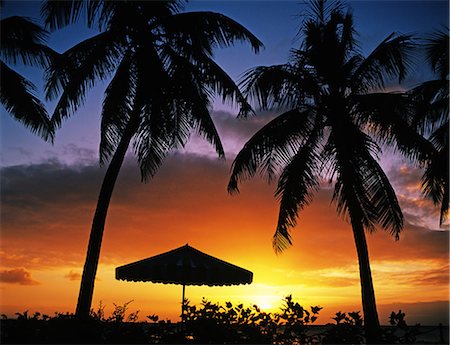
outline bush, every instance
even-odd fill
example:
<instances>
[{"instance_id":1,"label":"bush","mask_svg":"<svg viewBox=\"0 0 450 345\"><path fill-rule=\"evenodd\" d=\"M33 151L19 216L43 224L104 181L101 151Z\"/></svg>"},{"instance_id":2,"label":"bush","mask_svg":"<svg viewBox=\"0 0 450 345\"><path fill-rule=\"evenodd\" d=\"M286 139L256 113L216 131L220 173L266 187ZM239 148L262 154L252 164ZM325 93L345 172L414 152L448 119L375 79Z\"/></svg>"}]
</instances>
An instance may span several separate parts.
<instances>
[{"instance_id":1,"label":"bush","mask_svg":"<svg viewBox=\"0 0 450 345\"><path fill-rule=\"evenodd\" d=\"M256 305L245 307L241 304L233 305L230 301L222 305L203 299L200 306L191 305L187 299L183 304L183 322L177 323L158 321L158 315L147 315L148 322L138 322L139 311L127 313L130 301L122 305L114 305L114 310L108 318L104 312L105 308L101 302L97 310L92 310L88 320L77 320L73 314L56 313L53 317L36 313L30 316L27 311L17 314L17 319L9 319L3 315L1 322L1 343L114 343L141 344L148 343L183 344L213 343L248 344L365 344L363 321L359 311L346 313L339 311L333 319L336 323L326 325L323 329L315 328L313 333L311 326L317 319L319 313L322 308L317 306L306 309L292 299L291 295L284 298L279 312L269 313L260 310ZM390 320L391 326L383 328L382 343L391 344L401 343L406 344L414 343L419 325L411 328L406 325L404 312L391 313Z\"/></svg>"}]
</instances>

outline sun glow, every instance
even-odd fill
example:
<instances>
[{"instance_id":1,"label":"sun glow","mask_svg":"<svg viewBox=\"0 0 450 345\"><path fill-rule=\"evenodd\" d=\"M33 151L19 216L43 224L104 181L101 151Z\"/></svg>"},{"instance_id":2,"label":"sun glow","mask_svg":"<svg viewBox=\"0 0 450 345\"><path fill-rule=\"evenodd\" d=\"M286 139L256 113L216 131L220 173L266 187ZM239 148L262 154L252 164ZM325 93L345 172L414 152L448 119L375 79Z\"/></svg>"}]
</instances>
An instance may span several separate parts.
<instances>
[{"instance_id":1,"label":"sun glow","mask_svg":"<svg viewBox=\"0 0 450 345\"><path fill-rule=\"evenodd\" d=\"M280 301L278 296L264 295L260 295L258 296L254 296L254 302L261 310L266 312L271 311L276 311L274 310L279 308Z\"/></svg>"}]
</instances>

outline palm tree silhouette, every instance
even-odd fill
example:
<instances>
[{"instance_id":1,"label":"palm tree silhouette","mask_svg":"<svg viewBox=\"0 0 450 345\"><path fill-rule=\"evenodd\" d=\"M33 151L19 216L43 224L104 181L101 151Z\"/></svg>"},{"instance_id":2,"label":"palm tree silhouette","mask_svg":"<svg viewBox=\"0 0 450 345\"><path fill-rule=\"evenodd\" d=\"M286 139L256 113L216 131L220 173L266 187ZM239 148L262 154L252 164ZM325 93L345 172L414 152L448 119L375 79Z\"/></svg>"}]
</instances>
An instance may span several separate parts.
<instances>
[{"instance_id":1,"label":"palm tree silhouette","mask_svg":"<svg viewBox=\"0 0 450 345\"><path fill-rule=\"evenodd\" d=\"M0 94L0 101L10 115L32 131L47 141L53 141L54 129L47 112L41 101L35 95L36 89L35 85L12 69L7 65L21 63L27 66L36 66L45 68L55 53L50 48L45 45L48 33L38 25L27 18L17 16L13 16L0 20L0 53L2 58L0 61L0 73L1 77Z\"/></svg>"},{"instance_id":2,"label":"palm tree silhouette","mask_svg":"<svg viewBox=\"0 0 450 345\"><path fill-rule=\"evenodd\" d=\"M427 154L427 143L408 124L415 111L407 95L399 93L384 93L380 91L388 80L395 78L403 79L409 67L409 61L413 47L411 36L391 34L366 57L360 55L354 32L352 15L340 2L319 1L310 2L310 10L303 24L303 42L301 48L292 50L290 61L286 64L253 68L245 73L242 80L245 93L256 101L263 110L273 109L285 111L259 130L244 146L234 160L228 188L229 193L239 192L237 184L259 173L270 181L280 174L275 194L280 202L279 218L273 240L273 248L278 254L292 244L289 230L296 225L298 213L312 201L314 192L320 188L320 177L327 177L334 186L333 200L337 206L337 212L351 222L358 257L367 342L372 343L379 341L380 330L365 234L365 230L370 233L380 226L398 239L403 226L403 216L394 191L376 158L381 149L378 143L390 143L406 155L422 159Z\"/></svg>"},{"instance_id":3,"label":"palm tree silhouette","mask_svg":"<svg viewBox=\"0 0 450 345\"><path fill-rule=\"evenodd\" d=\"M107 212L114 185L129 145L133 141L134 152L139 163L142 179L146 180L154 175L171 149L185 144L190 133L194 131L204 136L214 147L220 158L225 155L218 133L210 116L210 95L215 94L221 95L224 101L237 102L240 106L240 115L244 116L252 110L233 81L213 60L213 48L231 46L236 41L249 42L256 53L263 44L244 27L226 16L211 12L181 12L183 1L100 1L94 2L64 1L47 1L42 8L42 12L50 29L60 28L76 20L84 14L89 26L98 25L101 33L78 44L63 54L59 60L55 60L48 72L46 89L48 98L54 98L61 94L52 118L56 125L73 113L83 101L86 91L98 80L113 75L105 92L101 117L101 131L100 158L101 164L109 163L101 188L91 230L76 312L78 317L87 317L91 306L94 284Z\"/></svg>"},{"instance_id":4,"label":"palm tree silhouette","mask_svg":"<svg viewBox=\"0 0 450 345\"><path fill-rule=\"evenodd\" d=\"M445 220L448 219L449 199L449 97L449 84L448 80L449 72L449 40L448 27L446 30L436 31L427 38L425 44L427 61L438 77L438 79L427 81L414 88L411 92L415 99L423 107L419 107L418 116L414 123L418 132L427 137L433 146L431 157L425 162L425 171L422 177L422 190L425 197L433 201L436 206L440 207L440 225L442 226Z\"/></svg>"}]
</instances>

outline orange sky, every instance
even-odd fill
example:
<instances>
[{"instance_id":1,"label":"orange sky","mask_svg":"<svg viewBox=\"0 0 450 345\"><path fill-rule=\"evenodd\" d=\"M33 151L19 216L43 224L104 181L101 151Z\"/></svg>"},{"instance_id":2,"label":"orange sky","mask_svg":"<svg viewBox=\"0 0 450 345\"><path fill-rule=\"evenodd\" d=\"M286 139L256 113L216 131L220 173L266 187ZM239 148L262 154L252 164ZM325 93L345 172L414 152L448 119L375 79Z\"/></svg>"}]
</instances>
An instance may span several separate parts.
<instances>
[{"instance_id":1,"label":"orange sky","mask_svg":"<svg viewBox=\"0 0 450 345\"><path fill-rule=\"evenodd\" d=\"M188 243L195 248L250 270L255 274L252 285L229 287L186 287L186 296L194 303L199 303L204 296L210 300L255 303L269 310L276 309L284 296L291 294L305 306L318 305L323 307L317 323L327 323L335 312L361 310L357 258L349 223L337 217L328 188L322 189L301 216L297 227L292 231L294 246L278 257L273 253L271 242L277 218L278 203L273 196L275 186L256 178L243 184L239 196L229 196L226 191L231 161L247 138L272 117L266 113L241 122L224 111L215 111L214 118L227 154L227 162L215 160L211 147L195 137L186 148L168 158L156 177L147 184L141 184L136 163L129 157L121 171L108 215L93 303L96 308L101 300L110 312L114 303L122 304L131 300L130 311L140 310L141 320L151 313L177 321L180 308L181 286L144 283L119 282L114 279L115 267L164 252ZM104 170L98 167L98 154L94 148L98 146L99 119L102 91L94 90L87 98L86 106L59 131L54 146L47 145L2 113L0 161L28 163L1 167L0 313L12 314L26 310L48 313L74 311L92 218ZM389 154L383 164L397 192L405 217L405 228L398 243L382 231L367 237L380 318L383 324L392 310L406 310L406 322L427 324L448 323L449 287L449 229L437 230L438 214L431 204L420 197L420 172ZM265 12L260 8L256 17L252 11L243 11L240 3L230 1L232 17L243 20L268 45L258 61L249 48L223 51L221 66L235 77L251 66L284 62L298 28L298 21L289 10L290 2L278 7L275 1ZM371 49L393 31L426 33L448 21L448 11L440 11L441 7L419 2L397 3L388 12L378 3L353 2L358 9L355 19L365 29L361 31L365 49ZM56 46L61 52L79 40L79 31L70 27L56 34ZM412 80L415 84L424 77L421 63ZM14 5L27 12L32 5L11 1ZM422 6L427 6L427 16L423 15ZM265 20L278 14L279 20ZM375 14L383 14L382 23Z\"/></svg>"},{"instance_id":2,"label":"orange sky","mask_svg":"<svg viewBox=\"0 0 450 345\"><path fill-rule=\"evenodd\" d=\"M252 271L255 279L251 285L228 287L186 287L186 296L194 303L200 303L202 296L213 301L239 301L249 305L255 303L269 310L277 309L283 297L290 293L305 306L318 305L325 307L319 315L318 323L327 323L334 312L360 310L360 291L357 261L351 230L347 222L336 215L329 190L323 188L316 196L312 205L303 212L298 225L293 231L294 246L277 257L272 250L271 241L277 216L277 202L273 197L274 186L258 178L244 183L238 196L227 195L226 186L232 157L225 162L210 158L207 150L201 155L183 152L172 155L154 179L147 184L141 184L135 161L127 160L123 168L114 193L107 221L94 297L93 307L97 307L100 300L111 310L113 303L120 304L133 300L129 307L131 311L140 310L141 320L150 314L157 314L163 319L178 320L182 286L115 281L114 276L115 267L160 253L188 243L195 248ZM1 312L11 315L28 309L48 313L74 311L91 220L103 172L94 162L66 165L54 158L38 164L4 167L2 171L2 231L0 272ZM448 323L448 232L426 229L438 221L436 210L418 197L417 171L399 162L385 165L396 188L405 214L406 224L400 241L396 242L385 232L379 231L368 237L368 241L375 287L381 322L387 323L387 315L393 310L404 309L407 322L427 324ZM249 124L233 134L246 136L256 125ZM233 133L223 117L220 131ZM232 137L225 147L231 152ZM189 148L195 147L198 143L195 139Z\"/></svg>"}]
</instances>

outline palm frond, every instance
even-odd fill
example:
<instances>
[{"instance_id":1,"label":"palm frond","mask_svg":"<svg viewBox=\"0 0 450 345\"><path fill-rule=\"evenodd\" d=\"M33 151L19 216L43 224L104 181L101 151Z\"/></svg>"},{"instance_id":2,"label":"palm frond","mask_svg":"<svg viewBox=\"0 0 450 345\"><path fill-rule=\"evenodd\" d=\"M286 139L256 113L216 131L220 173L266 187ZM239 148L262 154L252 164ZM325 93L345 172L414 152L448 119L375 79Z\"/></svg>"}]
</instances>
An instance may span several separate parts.
<instances>
[{"instance_id":1,"label":"palm frond","mask_svg":"<svg viewBox=\"0 0 450 345\"><path fill-rule=\"evenodd\" d=\"M370 200L365 180L371 172L364 166L365 162L364 158L367 154L379 152L378 146L365 134L347 117L336 120L331 125L330 134L322 152L322 161L327 161L330 167L331 175L336 176L336 180L332 199L336 204L338 214L344 216L349 215L360 222L365 228L371 231L374 229L376 220L376 211Z\"/></svg>"},{"instance_id":2,"label":"palm frond","mask_svg":"<svg viewBox=\"0 0 450 345\"><path fill-rule=\"evenodd\" d=\"M342 2L338 0L312 0L309 5L309 9L307 13L308 18L305 22L313 21L321 25L325 24L325 23L333 13L340 12L344 10L344 6Z\"/></svg>"},{"instance_id":3,"label":"palm frond","mask_svg":"<svg viewBox=\"0 0 450 345\"><path fill-rule=\"evenodd\" d=\"M186 58L177 54L174 50L166 45L165 50L166 57L169 57L170 65L168 69L172 79L171 83L176 86L173 91L173 97L178 103L175 114L175 125L178 129L173 132L183 135L178 141L180 144L184 144L185 138L187 138L192 127L196 129L198 133L206 138L214 146L220 158L224 158L225 153L218 133L210 114L208 94L206 89L211 83L215 84L213 73L208 74L209 66L205 67L200 63L200 67L192 63ZM206 58L206 62L219 70L219 72L224 74L224 79L228 82L229 77L213 62ZM188 119L183 113L190 114ZM225 87L222 92L228 92ZM231 80L231 87L235 84Z\"/></svg>"},{"instance_id":4,"label":"palm frond","mask_svg":"<svg viewBox=\"0 0 450 345\"><path fill-rule=\"evenodd\" d=\"M435 130L435 129L448 120L449 108L449 80L430 80L421 84L409 91L409 93L413 99L417 110L413 120L413 124L420 134L424 135Z\"/></svg>"},{"instance_id":5,"label":"palm frond","mask_svg":"<svg viewBox=\"0 0 450 345\"><path fill-rule=\"evenodd\" d=\"M140 167L142 180L146 181L154 176L167 154L175 146L174 125L175 111L173 99L173 91L176 86L171 83L171 78L166 74L165 66L154 46L149 44L142 44L135 53L136 73L137 77L136 86L135 104L133 106L133 110L140 119L140 124L135 137L134 148ZM188 138L182 138L183 142ZM159 83L154 83L155 79Z\"/></svg>"},{"instance_id":6,"label":"palm frond","mask_svg":"<svg viewBox=\"0 0 450 345\"><path fill-rule=\"evenodd\" d=\"M296 109L288 111L280 115L268 123L254 135L244 146L235 159L232 165L232 171L228 186L228 193L239 192L238 183L243 181L255 175L257 171L266 176L269 182L273 179L277 171L289 162L291 157L309 135L313 127L315 112L311 107L301 111Z\"/></svg>"},{"instance_id":7,"label":"palm frond","mask_svg":"<svg viewBox=\"0 0 450 345\"><path fill-rule=\"evenodd\" d=\"M73 0L58 1L52 0L44 0L41 6L41 15L44 20L45 26L52 31L63 28L69 25L77 22L81 19L91 28L93 28L95 23L98 23L100 30L109 18L111 11L110 6L116 3L102 0L83 0L85 1ZM107 11L102 10L104 7L108 7Z\"/></svg>"},{"instance_id":8,"label":"palm frond","mask_svg":"<svg viewBox=\"0 0 450 345\"><path fill-rule=\"evenodd\" d=\"M101 118L100 163L103 165L109 160L116 150L126 126L130 119L133 106L136 86L135 66L133 64L133 53L129 50L124 56L118 67L114 76L105 91L105 97L103 103Z\"/></svg>"},{"instance_id":9,"label":"palm frond","mask_svg":"<svg viewBox=\"0 0 450 345\"><path fill-rule=\"evenodd\" d=\"M387 80L398 78L399 82L403 81L411 67L412 58L415 45L413 43L411 35L399 35L392 33L375 48L361 64L354 74L350 83L354 92L366 92L378 88L383 88Z\"/></svg>"},{"instance_id":10,"label":"palm frond","mask_svg":"<svg viewBox=\"0 0 450 345\"><path fill-rule=\"evenodd\" d=\"M447 121L443 123L440 127L435 130L430 137L429 140L436 150L440 151L445 149L448 145L449 139L449 119L447 119Z\"/></svg>"},{"instance_id":11,"label":"palm frond","mask_svg":"<svg viewBox=\"0 0 450 345\"><path fill-rule=\"evenodd\" d=\"M248 114L254 113L252 107L233 80L221 67L210 58L205 56L204 59L200 60L199 64L202 71L202 75L203 83L211 88L214 93L221 96L223 102L229 102L232 104L238 103L239 107L238 118L244 118L250 115Z\"/></svg>"},{"instance_id":12,"label":"palm frond","mask_svg":"<svg viewBox=\"0 0 450 345\"><path fill-rule=\"evenodd\" d=\"M311 82L306 71L303 75L298 69L288 64L283 65L265 66L255 67L245 72L239 83L243 87L243 91L245 95L258 104L261 110L266 110L274 108L296 108L303 104L306 98L316 91L315 88L317 84Z\"/></svg>"},{"instance_id":13,"label":"palm frond","mask_svg":"<svg viewBox=\"0 0 450 345\"><path fill-rule=\"evenodd\" d=\"M426 49L426 56L427 60L432 68L439 76L439 78L443 80L447 78L449 74L449 32L447 27L445 31L441 30L434 32L426 41L425 47Z\"/></svg>"},{"instance_id":14,"label":"palm frond","mask_svg":"<svg viewBox=\"0 0 450 345\"><path fill-rule=\"evenodd\" d=\"M222 102L228 102L232 105L239 104L239 112L238 117L246 117L253 111L249 103L231 77L209 56L201 52L197 52L194 47L184 42L178 41L174 47L167 44L162 46L163 52L170 60L174 62L169 69L175 67L180 64L185 68L189 69L193 76L195 76L195 84L204 88L209 89L208 93L211 97L214 94L222 98ZM188 77L190 81L192 78Z\"/></svg>"},{"instance_id":15,"label":"palm frond","mask_svg":"<svg viewBox=\"0 0 450 345\"><path fill-rule=\"evenodd\" d=\"M422 190L425 197L433 202L436 206L440 206L440 225L442 225L447 218L448 220L449 198L449 119L433 132L429 139L435 150L427 163L425 167L425 171L422 177Z\"/></svg>"},{"instance_id":16,"label":"palm frond","mask_svg":"<svg viewBox=\"0 0 450 345\"><path fill-rule=\"evenodd\" d=\"M369 94L352 96L355 105L354 110L354 114L356 121L362 123L367 126L368 130L378 138L383 143L392 146L411 159L418 160L423 162L427 160L433 149L428 141L416 131L413 125L414 118L418 109L417 105L409 95L404 93L373 93Z\"/></svg>"},{"instance_id":17,"label":"palm frond","mask_svg":"<svg viewBox=\"0 0 450 345\"><path fill-rule=\"evenodd\" d=\"M448 139L445 147L435 153L427 165L426 165L424 173L422 177L422 191L425 197L433 202L436 206L440 206L440 225L442 225L447 218L448 220L449 198L449 148ZM448 135L448 128L447 133Z\"/></svg>"},{"instance_id":18,"label":"palm frond","mask_svg":"<svg viewBox=\"0 0 450 345\"><path fill-rule=\"evenodd\" d=\"M141 115L145 116L137 131L134 144L134 150L139 163L142 181L146 181L152 178L156 173L162 164L169 151L173 148L172 133L166 130L165 122L155 118L159 115L155 106L151 109L147 109L147 105L140 109Z\"/></svg>"},{"instance_id":19,"label":"palm frond","mask_svg":"<svg viewBox=\"0 0 450 345\"><path fill-rule=\"evenodd\" d=\"M358 43L355 38L356 31L355 31L353 23L353 15L350 11L344 15L342 21L342 25L340 42L341 44L342 53L347 61L347 54L350 52L355 53L355 48L358 48Z\"/></svg>"},{"instance_id":20,"label":"palm frond","mask_svg":"<svg viewBox=\"0 0 450 345\"><path fill-rule=\"evenodd\" d=\"M373 157L374 150L377 150L377 146L367 135L360 131L358 127L348 122L344 124L335 124L332 128L326 148L326 156L333 155L335 160L333 164L337 176L333 198L337 205L338 213L347 214L358 221L369 231L375 230L375 225L378 224L393 235L397 239L403 227L403 216L394 191L382 169Z\"/></svg>"},{"instance_id":21,"label":"palm frond","mask_svg":"<svg viewBox=\"0 0 450 345\"><path fill-rule=\"evenodd\" d=\"M297 222L298 212L303 209L312 202L313 193L318 190L319 184L317 174L317 163L319 158L315 151L318 139L320 138L320 128L316 128L310 136L287 165L283 171L279 179L275 195L280 199L280 207L277 226L273 239L273 247L276 253L280 253L290 245L292 244L291 237L289 233L289 229L295 226Z\"/></svg>"},{"instance_id":22,"label":"palm frond","mask_svg":"<svg viewBox=\"0 0 450 345\"><path fill-rule=\"evenodd\" d=\"M20 62L25 65L34 66L45 67L56 54L53 50L46 46L46 41L48 36L48 32L35 23L29 18L14 16L0 20L0 55L5 62L15 64Z\"/></svg>"},{"instance_id":23,"label":"palm frond","mask_svg":"<svg viewBox=\"0 0 450 345\"><path fill-rule=\"evenodd\" d=\"M365 157L367 168L370 172L366 182L368 184L367 189L370 193L371 197L371 202L374 206L377 212L377 223L384 229L390 232L390 233L397 241L403 228L403 215L394 190L387 177L375 159L368 153Z\"/></svg>"},{"instance_id":24,"label":"palm frond","mask_svg":"<svg viewBox=\"0 0 450 345\"><path fill-rule=\"evenodd\" d=\"M211 117L210 112L208 108L208 102L205 96L202 103L200 99L193 102L191 111L194 127L200 135L204 136L208 142L210 142L214 147L220 159L221 158L225 158L225 154L223 146L221 142L219 134Z\"/></svg>"},{"instance_id":25,"label":"palm frond","mask_svg":"<svg viewBox=\"0 0 450 345\"><path fill-rule=\"evenodd\" d=\"M249 42L256 53L263 47L263 43L247 29L243 26L232 19L219 13L203 11L205 12L190 12L175 14L164 25L170 35L177 35L181 38L193 43L191 44L203 46L206 51L211 51L210 47L227 47L239 42L245 43Z\"/></svg>"},{"instance_id":26,"label":"palm frond","mask_svg":"<svg viewBox=\"0 0 450 345\"><path fill-rule=\"evenodd\" d=\"M47 141L53 141L54 135L54 128L49 118L45 107L35 95L36 88L32 83L11 69L0 60L0 72L1 76L0 81L0 97L1 103L9 114L14 118L22 123L34 133L38 134L42 138Z\"/></svg>"},{"instance_id":27,"label":"palm frond","mask_svg":"<svg viewBox=\"0 0 450 345\"><path fill-rule=\"evenodd\" d=\"M50 100L56 98L62 90L62 93L54 111L52 118L56 126L60 126L63 119L68 117L75 112L84 101L87 90L95 85L96 81L107 77L114 71L119 60L122 54L122 47L115 32L107 31L81 42L67 51L58 58L53 61L46 73L46 86L45 84L46 97Z\"/></svg>"}]
</instances>

